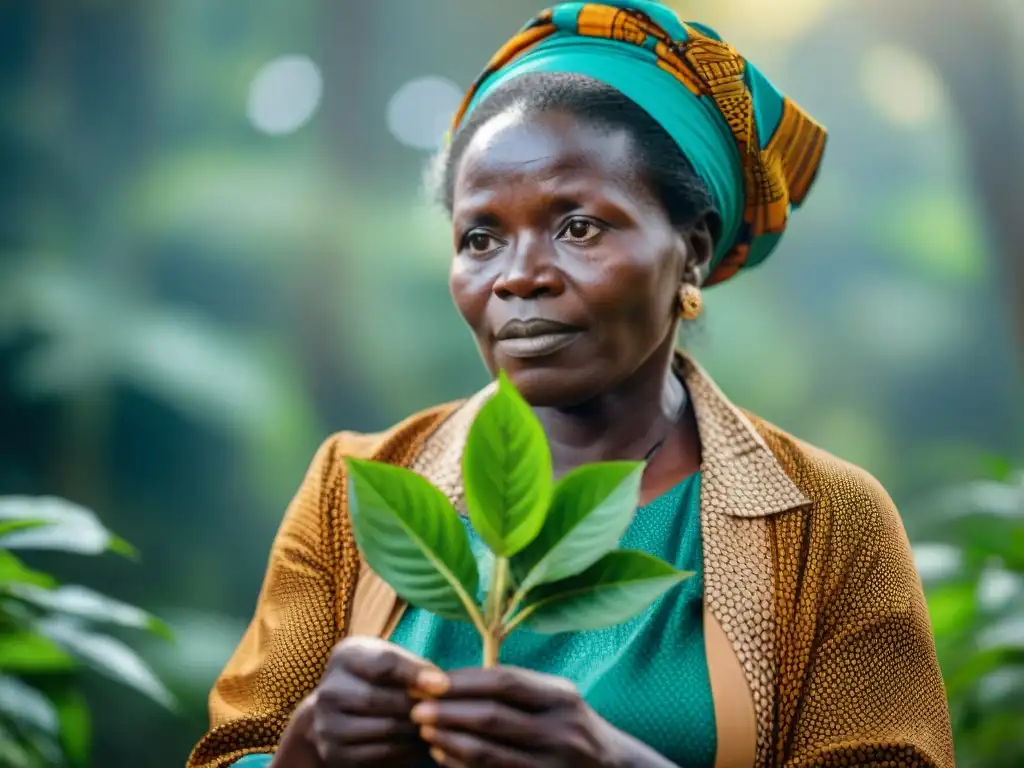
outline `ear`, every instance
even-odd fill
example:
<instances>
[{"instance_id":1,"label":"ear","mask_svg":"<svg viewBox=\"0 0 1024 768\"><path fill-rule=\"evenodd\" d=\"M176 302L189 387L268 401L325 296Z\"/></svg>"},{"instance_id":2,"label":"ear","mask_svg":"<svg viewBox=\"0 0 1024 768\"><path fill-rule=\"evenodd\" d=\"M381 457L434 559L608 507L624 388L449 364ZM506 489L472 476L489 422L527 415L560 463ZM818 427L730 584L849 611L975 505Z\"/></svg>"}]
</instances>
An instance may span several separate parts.
<instances>
[{"instance_id":1,"label":"ear","mask_svg":"<svg viewBox=\"0 0 1024 768\"><path fill-rule=\"evenodd\" d=\"M720 228L716 213L709 212L698 219L688 230L683 233L686 247L686 262L684 266L684 278L688 281L695 281L698 286L702 284L708 275L715 248L715 232Z\"/></svg>"}]
</instances>

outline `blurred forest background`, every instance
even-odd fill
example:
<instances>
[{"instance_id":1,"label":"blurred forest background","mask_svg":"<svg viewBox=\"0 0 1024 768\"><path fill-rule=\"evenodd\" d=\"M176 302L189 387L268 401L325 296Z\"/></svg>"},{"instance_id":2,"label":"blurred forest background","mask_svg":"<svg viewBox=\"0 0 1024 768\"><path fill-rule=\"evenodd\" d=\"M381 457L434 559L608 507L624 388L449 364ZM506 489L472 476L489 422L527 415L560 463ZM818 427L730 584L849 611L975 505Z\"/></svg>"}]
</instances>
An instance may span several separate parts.
<instances>
[{"instance_id":1,"label":"blurred forest background","mask_svg":"<svg viewBox=\"0 0 1024 768\"><path fill-rule=\"evenodd\" d=\"M543 5L539 0L309 0L295 4L257 0L0 0L0 465L0 510L38 519L38 497L56 496L82 505L137 548L141 561L86 557L66 540L56 555L8 548L33 566L150 610L170 625L173 641L132 628L153 623L71 591L57 608L126 626L111 629L153 667L178 702L171 712L160 688L118 642L70 645L69 653L142 690L135 692L0 636L0 739L54 727L52 704L65 730L61 745L77 765L179 767L205 727L205 696L250 616L279 518L320 440L336 429L378 430L423 407L469 394L486 381L473 344L450 304L445 280L451 242L444 216L421 194L422 171L464 89L496 47ZM711 24L832 131L820 183L772 263L709 294L706 320L684 341L736 402L876 474L901 506L928 592L963 767L1024 765L1024 294L1024 6L1017 0L772 0L677 1L682 14ZM70 673L89 704L71 710L46 682ZM36 619L11 605L0 613L0 632ZM0 560L0 588L16 565Z\"/></svg>"}]
</instances>

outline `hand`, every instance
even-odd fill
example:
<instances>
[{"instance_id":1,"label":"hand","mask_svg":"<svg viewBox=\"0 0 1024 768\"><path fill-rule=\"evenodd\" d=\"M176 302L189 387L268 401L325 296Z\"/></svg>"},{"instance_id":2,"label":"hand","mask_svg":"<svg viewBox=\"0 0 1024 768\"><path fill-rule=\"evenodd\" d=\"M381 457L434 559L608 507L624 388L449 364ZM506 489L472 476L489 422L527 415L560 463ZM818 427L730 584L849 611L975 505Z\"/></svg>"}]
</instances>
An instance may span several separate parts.
<instances>
[{"instance_id":1,"label":"hand","mask_svg":"<svg viewBox=\"0 0 1024 768\"><path fill-rule=\"evenodd\" d=\"M430 754L439 765L454 768L485 766L496 768L624 768L628 766L670 766L667 761L612 726L588 707L570 681L513 667L499 667L490 669L473 668L449 672L450 687L438 699L420 702L413 708L412 719L420 725L421 736L431 747Z\"/></svg>"},{"instance_id":2,"label":"hand","mask_svg":"<svg viewBox=\"0 0 1024 768\"><path fill-rule=\"evenodd\" d=\"M417 699L443 692L448 684L446 676L430 663L393 644L377 638L352 637L341 641L333 651L323 680L303 705L305 741L313 747L324 768L338 768L382 766L393 767L423 765L427 749L409 715Z\"/></svg>"}]
</instances>

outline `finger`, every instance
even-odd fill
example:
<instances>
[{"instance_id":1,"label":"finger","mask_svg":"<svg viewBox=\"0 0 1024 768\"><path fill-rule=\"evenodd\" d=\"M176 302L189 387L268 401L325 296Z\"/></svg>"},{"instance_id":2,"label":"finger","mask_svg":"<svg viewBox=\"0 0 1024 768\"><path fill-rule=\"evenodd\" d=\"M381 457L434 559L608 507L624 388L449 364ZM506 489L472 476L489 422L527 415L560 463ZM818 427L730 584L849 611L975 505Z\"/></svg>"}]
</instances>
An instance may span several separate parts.
<instances>
[{"instance_id":1,"label":"finger","mask_svg":"<svg viewBox=\"0 0 1024 768\"><path fill-rule=\"evenodd\" d=\"M454 730L472 733L492 739L514 747L541 743L545 743L546 724L535 717L494 700L444 700L417 703L410 714L411 722L441 730Z\"/></svg>"},{"instance_id":2,"label":"finger","mask_svg":"<svg viewBox=\"0 0 1024 768\"><path fill-rule=\"evenodd\" d=\"M468 764L447 755L440 748L434 747L429 750L429 755L437 765L443 768L471 768Z\"/></svg>"},{"instance_id":3,"label":"finger","mask_svg":"<svg viewBox=\"0 0 1024 768\"><path fill-rule=\"evenodd\" d=\"M537 712L560 707L573 706L579 702L579 693L573 684L566 679L511 666L500 666L491 668L466 668L449 672L449 686L442 696L446 699L495 699L517 707Z\"/></svg>"},{"instance_id":4,"label":"finger","mask_svg":"<svg viewBox=\"0 0 1024 768\"><path fill-rule=\"evenodd\" d=\"M423 742L405 744L373 743L354 745L331 743L317 743L317 753L325 765L374 765L389 766L409 762L426 754Z\"/></svg>"},{"instance_id":5,"label":"finger","mask_svg":"<svg viewBox=\"0 0 1024 768\"><path fill-rule=\"evenodd\" d=\"M361 717L335 713L327 713L314 717L313 734L317 740L349 745L377 742L392 742L396 743L404 741L415 743L418 739L418 726L407 718L377 717Z\"/></svg>"},{"instance_id":6,"label":"finger","mask_svg":"<svg viewBox=\"0 0 1024 768\"><path fill-rule=\"evenodd\" d=\"M440 695L447 688L447 677L431 663L396 645L375 637L350 637L338 644L332 654L331 665L342 667L355 676L372 683L419 690L428 694Z\"/></svg>"},{"instance_id":7,"label":"finger","mask_svg":"<svg viewBox=\"0 0 1024 768\"><path fill-rule=\"evenodd\" d=\"M375 685L353 676L345 670L339 669L330 673L316 691L314 706L315 712L330 713L341 713L364 717L386 717L408 719L411 708L417 702L403 689Z\"/></svg>"},{"instance_id":8,"label":"finger","mask_svg":"<svg viewBox=\"0 0 1024 768\"><path fill-rule=\"evenodd\" d=\"M434 760L447 768L476 768L480 767L493 768L534 768L537 764L537 756L516 750L507 746L488 741L476 735L457 731L436 730L427 725L421 732L426 742L432 747L430 753Z\"/></svg>"}]
</instances>

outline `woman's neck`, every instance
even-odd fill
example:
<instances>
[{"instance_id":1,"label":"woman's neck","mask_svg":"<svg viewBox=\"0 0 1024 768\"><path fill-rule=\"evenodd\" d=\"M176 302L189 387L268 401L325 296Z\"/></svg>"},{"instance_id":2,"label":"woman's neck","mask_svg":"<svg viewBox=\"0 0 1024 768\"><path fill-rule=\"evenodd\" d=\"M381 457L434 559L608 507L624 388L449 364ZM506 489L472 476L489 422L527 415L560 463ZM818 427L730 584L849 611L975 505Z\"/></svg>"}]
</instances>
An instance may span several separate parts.
<instances>
[{"instance_id":1,"label":"woman's neck","mask_svg":"<svg viewBox=\"0 0 1024 768\"><path fill-rule=\"evenodd\" d=\"M658 361L651 365L651 370L641 370L622 386L591 401L569 408L538 407L535 411L543 426L551 448L556 477L584 463L617 460L641 460L669 436L686 402L685 389L672 371L670 359L663 363Z\"/></svg>"}]
</instances>

